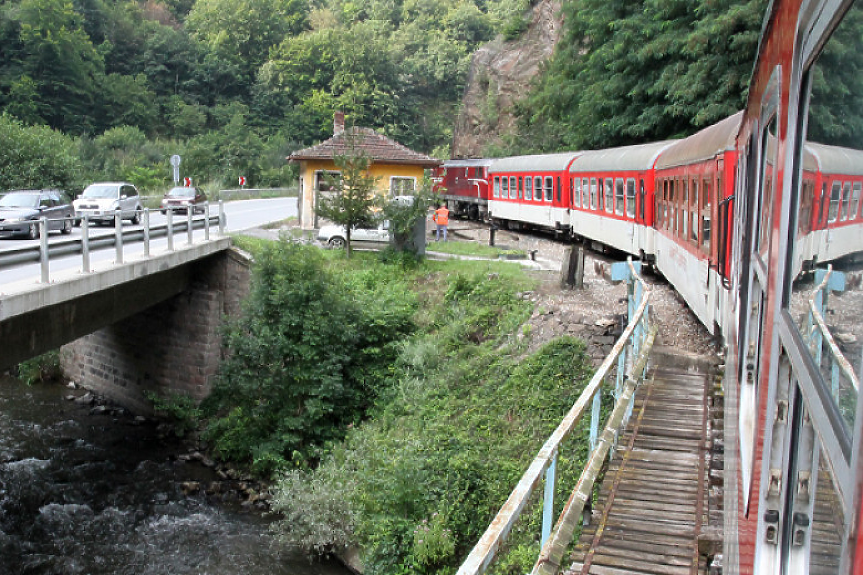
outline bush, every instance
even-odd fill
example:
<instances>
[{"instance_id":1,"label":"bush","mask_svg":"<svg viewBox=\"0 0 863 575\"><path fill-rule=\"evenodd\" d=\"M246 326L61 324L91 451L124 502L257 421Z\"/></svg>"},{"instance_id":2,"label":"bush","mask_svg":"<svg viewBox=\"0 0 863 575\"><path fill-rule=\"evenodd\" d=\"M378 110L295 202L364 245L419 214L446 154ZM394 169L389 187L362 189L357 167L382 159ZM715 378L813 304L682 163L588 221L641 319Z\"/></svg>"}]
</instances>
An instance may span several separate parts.
<instances>
[{"instance_id":1,"label":"bush","mask_svg":"<svg viewBox=\"0 0 863 575\"><path fill-rule=\"evenodd\" d=\"M33 385L37 383L43 383L55 381L59 381L63 376L62 370L60 364L60 350L53 350L20 363L17 369L18 377L28 385Z\"/></svg>"},{"instance_id":2,"label":"bush","mask_svg":"<svg viewBox=\"0 0 863 575\"><path fill-rule=\"evenodd\" d=\"M422 275L421 296L427 303L422 312L428 330L403 342L394 369L397 382L378 398L372 419L350 430L344 443L333 443L317 469L281 478L275 499L280 511L293 510L277 523L282 539L314 553L328 547L326 535L331 532L346 533L343 544L360 546L366 575L451 572L474 545L549 434L576 399L592 374L582 341L560 337L519 362L520 349L509 347L509 333L528 316L530 306L514 296L518 284L481 274L455 274L449 277ZM509 541L516 553L500 564L506 573L526 573L539 550L541 507L535 504L518 524ZM586 458L586 428L563 447L558 464L558 502L564 502ZM331 530L317 525L317 538L304 539L307 527L292 535L292 523L303 509L313 509L324 492L335 494L351 514L349 518L328 511L310 523L333 523ZM469 337L482 332L483 338Z\"/></svg>"},{"instance_id":3,"label":"bush","mask_svg":"<svg viewBox=\"0 0 863 575\"><path fill-rule=\"evenodd\" d=\"M381 266L372 271L330 270L319 249L283 241L261 248L256 255L251 292L241 318L229 326L224 337L229 357L222 363L213 393L204 405L211 418L206 433L219 457L251 466L255 473L265 476L280 468L313 464L323 443L343 437L346 426L360 420L381 389L386 387L397 352L397 341L412 330L413 299L409 291Z\"/></svg>"}]
</instances>

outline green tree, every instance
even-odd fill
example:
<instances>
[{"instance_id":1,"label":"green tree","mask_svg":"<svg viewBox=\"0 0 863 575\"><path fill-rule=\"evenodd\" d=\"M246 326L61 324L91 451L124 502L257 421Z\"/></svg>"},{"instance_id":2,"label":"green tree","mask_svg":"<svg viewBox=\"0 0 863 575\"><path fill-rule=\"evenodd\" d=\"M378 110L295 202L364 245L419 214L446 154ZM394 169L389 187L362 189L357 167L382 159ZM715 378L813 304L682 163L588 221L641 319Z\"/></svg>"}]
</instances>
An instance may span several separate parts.
<instances>
[{"instance_id":1,"label":"green tree","mask_svg":"<svg viewBox=\"0 0 863 575\"><path fill-rule=\"evenodd\" d=\"M186 20L186 25L194 37L202 41L214 52L243 66L251 79L258 67L267 59L270 49L278 44L287 36L294 35L308 28L308 3L301 0L197 0Z\"/></svg>"},{"instance_id":2,"label":"green tree","mask_svg":"<svg viewBox=\"0 0 863 575\"><path fill-rule=\"evenodd\" d=\"M44 126L26 127L18 120L4 113L0 117L0 150L4 150L0 157L0 180L4 189L55 187L70 190L79 185L81 165L77 155L75 143L68 136Z\"/></svg>"},{"instance_id":3,"label":"green tree","mask_svg":"<svg viewBox=\"0 0 863 575\"><path fill-rule=\"evenodd\" d=\"M82 27L82 20L69 0L23 0L11 13L18 30L18 51L11 56L20 63L21 72L34 80L39 102L37 107L42 113L42 120L52 127L68 132L77 133L87 132L93 124L93 112L98 81L104 69L102 57L92 44L86 32Z\"/></svg>"},{"instance_id":4,"label":"green tree","mask_svg":"<svg viewBox=\"0 0 863 575\"><path fill-rule=\"evenodd\" d=\"M377 179L369 174L370 158L358 150L354 140L349 135L347 153L335 156L334 161L340 172L338 177L329 177L330 192L320 194L315 209L317 215L345 227L347 258L351 257L351 236L353 228L368 226L375 220L375 208L381 207L381 198L375 191Z\"/></svg>"},{"instance_id":5,"label":"green tree","mask_svg":"<svg viewBox=\"0 0 863 575\"><path fill-rule=\"evenodd\" d=\"M662 2L611 0L585 0L564 5L566 26L560 42L538 86L516 109L522 131L520 142L539 143L540 151L564 148L596 148L683 136L726 117L743 106L765 4L764 0L734 0L727 2L672 0Z\"/></svg>"},{"instance_id":6,"label":"green tree","mask_svg":"<svg viewBox=\"0 0 863 575\"><path fill-rule=\"evenodd\" d=\"M348 425L358 421L385 385L388 369L396 354L396 342L414 328L411 320L415 302L404 285L394 290L383 277L369 278L355 285L326 267L321 252L315 248L285 241L271 244L255 255L252 288L240 319L230 325L224 340L229 352L222 366L212 395L203 406L213 416L207 435L222 458L252 465L254 470L264 475L290 464L304 465L317 459L316 451L324 442L342 437Z\"/></svg>"}]
</instances>

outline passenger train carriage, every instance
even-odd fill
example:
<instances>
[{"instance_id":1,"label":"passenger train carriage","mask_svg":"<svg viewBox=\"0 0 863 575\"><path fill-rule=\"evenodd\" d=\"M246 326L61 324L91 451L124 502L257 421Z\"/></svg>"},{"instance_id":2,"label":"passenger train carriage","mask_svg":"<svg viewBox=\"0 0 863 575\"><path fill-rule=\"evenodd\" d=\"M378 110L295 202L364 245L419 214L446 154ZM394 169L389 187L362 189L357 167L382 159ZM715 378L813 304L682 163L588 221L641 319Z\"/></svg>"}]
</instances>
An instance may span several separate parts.
<instances>
[{"instance_id":1,"label":"passenger train carriage","mask_svg":"<svg viewBox=\"0 0 863 575\"><path fill-rule=\"evenodd\" d=\"M496 159L488 170L493 184L489 200L489 213L494 221L516 229L523 227L538 227L569 233L569 213L570 197L568 169L579 156L581 152L568 152L564 153L513 157Z\"/></svg>"},{"instance_id":2,"label":"passenger train carriage","mask_svg":"<svg viewBox=\"0 0 863 575\"><path fill-rule=\"evenodd\" d=\"M729 270L728 254L730 249L732 199L734 194L736 159L735 143L742 116L741 112L676 143L664 151L655 164L655 266L676 288L702 323L713 333L721 331L724 307L727 300L726 280Z\"/></svg>"},{"instance_id":3,"label":"passenger train carriage","mask_svg":"<svg viewBox=\"0 0 863 575\"><path fill-rule=\"evenodd\" d=\"M584 152L570 165L571 208L568 227L573 237L585 238L612 247L617 250L643 258L651 259L653 254L654 234L653 222L654 216L654 166L657 159L673 142L661 142Z\"/></svg>"}]
</instances>

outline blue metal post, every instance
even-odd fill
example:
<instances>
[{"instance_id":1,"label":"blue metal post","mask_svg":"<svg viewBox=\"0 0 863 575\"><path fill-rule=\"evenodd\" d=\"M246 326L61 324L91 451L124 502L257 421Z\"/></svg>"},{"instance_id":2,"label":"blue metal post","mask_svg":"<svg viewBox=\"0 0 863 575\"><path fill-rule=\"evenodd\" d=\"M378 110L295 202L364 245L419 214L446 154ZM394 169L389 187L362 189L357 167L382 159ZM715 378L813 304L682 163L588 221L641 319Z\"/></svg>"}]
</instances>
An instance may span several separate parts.
<instances>
[{"instance_id":1,"label":"blue metal post","mask_svg":"<svg viewBox=\"0 0 863 575\"><path fill-rule=\"evenodd\" d=\"M545 478L543 512L543 518L541 538L541 546L543 546L550 536L552 525L555 482L557 453L555 453L549 466L546 471Z\"/></svg>"}]
</instances>

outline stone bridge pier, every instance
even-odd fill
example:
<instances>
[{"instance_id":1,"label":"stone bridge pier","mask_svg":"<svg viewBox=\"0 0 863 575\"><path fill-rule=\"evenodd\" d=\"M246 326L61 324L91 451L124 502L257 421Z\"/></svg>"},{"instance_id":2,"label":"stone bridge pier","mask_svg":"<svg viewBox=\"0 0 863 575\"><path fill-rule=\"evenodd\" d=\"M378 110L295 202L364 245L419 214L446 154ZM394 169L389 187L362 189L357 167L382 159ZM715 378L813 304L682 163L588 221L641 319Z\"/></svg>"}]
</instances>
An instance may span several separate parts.
<instances>
[{"instance_id":1,"label":"stone bridge pier","mask_svg":"<svg viewBox=\"0 0 863 575\"><path fill-rule=\"evenodd\" d=\"M163 397L175 392L201 400L209 394L221 356L221 328L226 318L238 315L241 300L248 293L250 281L250 261L236 250L225 250L188 266L186 283L182 290L161 302L129 315L61 347L60 360L65 374L83 388L108 397L135 412L145 414L152 413L152 404L145 394L151 391ZM123 300L122 290L112 294L116 305Z\"/></svg>"}]
</instances>

